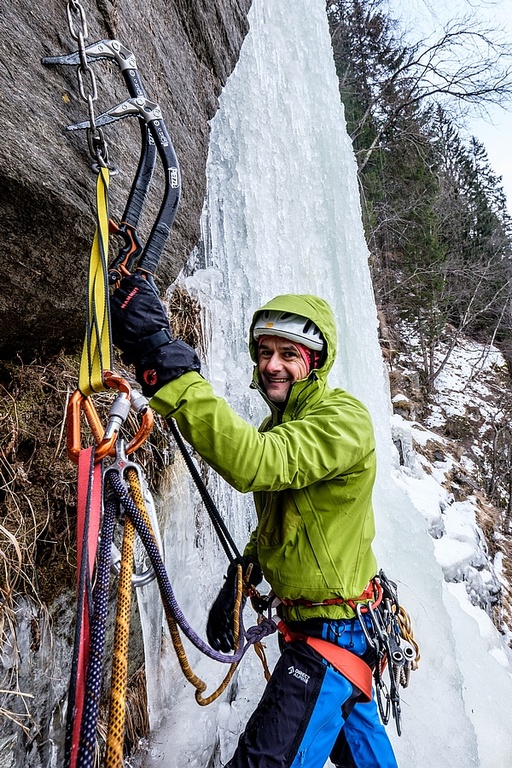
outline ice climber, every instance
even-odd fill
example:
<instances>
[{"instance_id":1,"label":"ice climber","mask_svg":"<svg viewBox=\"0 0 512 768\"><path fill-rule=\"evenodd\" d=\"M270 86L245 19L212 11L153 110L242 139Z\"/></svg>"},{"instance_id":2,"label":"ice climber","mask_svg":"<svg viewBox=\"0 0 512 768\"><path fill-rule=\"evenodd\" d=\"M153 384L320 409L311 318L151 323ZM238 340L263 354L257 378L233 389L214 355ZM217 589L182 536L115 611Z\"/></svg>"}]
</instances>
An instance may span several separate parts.
<instances>
[{"instance_id":1,"label":"ice climber","mask_svg":"<svg viewBox=\"0 0 512 768\"><path fill-rule=\"evenodd\" d=\"M292 634L320 638L346 649L372 666L374 659L354 610L356 603L368 599L368 588L378 569L371 545L375 533L372 496L376 467L374 436L370 417L364 405L345 391L328 387L327 377L336 355L336 329L332 311L323 299L309 295L279 295L254 314L249 335L250 354L255 364L252 386L259 391L271 409L270 415L257 430L233 411L200 374L200 362L193 348L172 337L165 309L153 288L139 273L123 279L111 300L113 338L126 363L134 363L138 380L152 407L164 417L175 419L184 437L214 470L240 492L253 492L258 522L244 551L243 568L246 573L251 563L252 582L256 587L263 575L281 601L280 614ZM328 758L339 768L396 768L396 761L374 700L363 700L360 690L305 641L296 637L281 643L282 653L262 696L225 768L323 768ZM233 564L208 616L207 635L212 648L226 652L232 649L236 570Z\"/></svg>"}]
</instances>

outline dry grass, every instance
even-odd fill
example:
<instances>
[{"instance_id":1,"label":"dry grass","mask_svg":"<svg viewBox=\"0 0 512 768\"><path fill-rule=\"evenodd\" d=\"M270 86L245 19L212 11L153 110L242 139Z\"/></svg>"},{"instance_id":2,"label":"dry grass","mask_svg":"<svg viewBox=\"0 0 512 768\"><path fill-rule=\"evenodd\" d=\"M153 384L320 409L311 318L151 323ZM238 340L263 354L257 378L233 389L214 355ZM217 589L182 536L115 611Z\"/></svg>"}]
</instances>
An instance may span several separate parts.
<instances>
[{"instance_id":1,"label":"dry grass","mask_svg":"<svg viewBox=\"0 0 512 768\"><path fill-rule=\"evenodd\" d=\"M198 300L189 294L182 286L176 285L173 289L168 298L172 331L175 337L179 338L191 346L197 349L200 353L204 352L204 341L201 318L201 308Z\"/></svg>"},{"instance_id":2,"label":"dry grass","mask_svg":"<svg viewBox=\"0 0 512 768\"><path fill-rule=\"evenodd\" d=\"M22 702L25 711L21 713L10 709L2 703L0 706L0 717L11 722L22 730L28 735L30 734L32 717L28 707L28 701L34 698L31 694L23 693L18 690L13 690L13 686L8 689L0 689L0 694L3 703L5 701L4 697L12 700L17 699Z\"/></svg>"},{"instance_id":3,"label":"dry grass","mask_svg":"<svg viewBox=\"0 0 512 768\"><path fill-rule=\"evenodd\" d=\"M0 614L0 629L5 618L2 614L12 605L12 596L17 592L27 593L39 600L46 589L46 577L55 566L55 554L58 547L64 552L64 570L71 572L68 555L71 544L69 514L74 502L74 474L66 458L63 442L63 418L66 400L71 390L74 375L69 358L60 358L47 365L17 365L4 363L0 369L0 496L2 507L2 523L0 527L0 595L2 599Z\"/></svg>"},{"instance_id":4,"label":"dry grass","mask_svg":"<svg viewBox=\"0 0 512 768\"><path fill-rule=\"evenodd\" d=\"M147 705L147 693L145 672L142 666L128 679L127 684L125 714L124 755L130 755L137 751L142 740L147 739L150 732ZM108 703L105 701L101 708L97 731L97 764L102 766L108 737Z\"/></svg>"},{"instance_id":5,"label":"dry grass","mask_svg":"<svg viewBox=\"0 0 512 768\"><path fill-rule=\"evenodd\" d=\"M141 739L148 737L150 732L148 711L147 704L147 692L145 671L143 666L128 679L128 685L126 709L125 747L127 754L136 750Z\"/></svg>"},{"instance_id":6,"label":"dry grass","mask_svg":"<svg viewBox=\"0 0 512 768\"><path fill-rule=\"evenodd\" d=\"M19 595L28 595L42 606L51 605L62 591L74 588L76 569L76 466L69 461L66 452L65 416L67 404L77 385L78 358L60 355L50 360L28 364L18 361L0 361L0 617L0 650L17 658L15 600ZM130 679L127 701L126 747L134 750L149 731L144 670L140 670ZM175 289L170 298L174 334L195 347L202 347L201 312L198 302L181 289ZM0 717L10 720L28 733L33 727L29 710L30 695L19 691L15 664L0 681ZM161 467L169 461L168 437L158 416L151 438L137 452L136 459L141 465L153 490L158 487ZM104 424L116 393L109 392L94 396L94 403ZM129 440L138 430L138 417L130 414L121 434ZM93 439L87 427L83 426L82 443L87 446ZM131 377L117 362L116 370L126 377Z\"/></svg>"},{"instance_id":7,"label":"dry grass","mask_svg":"<svg viewBox=\"0 0 512 768\"><path fill-rule=\"evenodd\" d=\"M2 515L0 526L0 647L5 657L12 661L4 669L0 685L0 716L16 725L28 734L33 727L30 705L31 695L20 690L18 680L19 653L17 646L15 602L18 595L28 595L40 606L73 580L70 515L73 504L73 489L74 473L66 458L62 426L65 403L74 378L72 360L61 357L47 364L0 363L0 499Z\"/></svg>"}]
</instances>

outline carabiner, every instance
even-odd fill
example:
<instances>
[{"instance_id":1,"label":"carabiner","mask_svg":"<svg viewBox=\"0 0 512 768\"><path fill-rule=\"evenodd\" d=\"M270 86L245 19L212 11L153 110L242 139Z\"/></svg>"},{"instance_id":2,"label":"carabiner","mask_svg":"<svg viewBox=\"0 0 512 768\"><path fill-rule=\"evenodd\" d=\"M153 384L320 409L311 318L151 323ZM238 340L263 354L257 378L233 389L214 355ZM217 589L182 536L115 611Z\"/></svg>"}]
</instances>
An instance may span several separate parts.
<instances>
[{"instance_id":1,"label":"carabiner","mask_svg":"<svg viewBox=\"0 0 512 768\"><path fill-rule=\"evenodd\" d=\"M373 638L364 617L368 614L368 610L367 606L362 603L356 604L356 615L359 621L360 625L369 647L378 652L379 648L376 636ZM372 623L373 626L373 620Z\"/></svg>"},{"instance_id":2,"label":"carabiner","mask_svg":"<svg viewBox=\"0 0 512 768\"><path fill-rule=\"evenodd\" d=\"M151 526L152 531L158 551L162 554L163 548L154 501L141 468L136 462L131 461L127 458L124 440L118 439L116 443L116 460L104 470L103 475L106 479L111 472L116 472L128 494L130 490L124 476L130 468L136 471L146 510ZM137 588L147 585L157 577L151 565L143 571L132 574L132 587ZM117 576L120 572L121 554L116 545L112 541L111 550L111 569Z\"/></svg>"},{"instance_id":3,"label":"carabiner","mask_svg":"<svg viewBox=\"0 0 512 768\"><path fill-rule=\"evenodd\" d=\"M122 483L126 491L129 491L128 485L124 477L124 473L129 469L135 470L138 476L139 481L142 485L143 476L141 466L135 462L131 461L127 458L127 450L125 447L125 441L122 439L117 439L114 446L115 452L115 460L104 469L103 475L105 479L110 472L117 472Z\"/></svg>"},{"instance_id":4,"label":"carabiner","mask_svg":"<svg viewBox=\"0 0 512 768\"><path fill-rule=\"evenodd\" d=\"M115 444L121 428L129 412L131 407L142 416L141 426L135 436L131 439L126 448L126 453L130 454L136 450L145 442L152 430L154 423L154 416L144 397L138 393L134 394L128 381L121 376L108 371L104 373L104 384L110 388L117 389L120 394L112 406L107 427L105 431L93 402L78 390L71 396L67 409L66 425L67 435L67 455L74 463L78 463L79 454L82 449L81 438L81 412L83 411L97 445L95 453L95 462L99 461L108 455L115 456L116 452Z\"/></svg>"}]
</instances>

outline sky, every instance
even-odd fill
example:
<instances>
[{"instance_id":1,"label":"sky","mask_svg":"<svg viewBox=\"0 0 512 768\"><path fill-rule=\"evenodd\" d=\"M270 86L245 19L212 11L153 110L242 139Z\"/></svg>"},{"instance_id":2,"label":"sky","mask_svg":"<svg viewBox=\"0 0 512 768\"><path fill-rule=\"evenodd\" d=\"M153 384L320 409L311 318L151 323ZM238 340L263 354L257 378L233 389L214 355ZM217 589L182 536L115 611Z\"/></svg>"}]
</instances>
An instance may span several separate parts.
<instances>
[{"instance_id":1,"label":"sky","mask_svg":"<svg viewBox=\"0 0 512 768\"><path fill-rule=\"evenodd\" d=\"M405 22L405 29L411 30L411 40L418 35L418 29L422 30L421 35L441 29L443 23L457 16L472 13L495 29L502 29L507 42L512 42L512 0L452 0L447 4L445 0L388 0L392 16ZM512 215L512 154L510 147L512 132L512 103L501 108L497 106L492 108L487 117L472 116L468 115L466 126L468 137L474 136L484 144L491 165L496 174L502 177L502 185L507 197L509 210Z\"/></svg>"}]
</instances>

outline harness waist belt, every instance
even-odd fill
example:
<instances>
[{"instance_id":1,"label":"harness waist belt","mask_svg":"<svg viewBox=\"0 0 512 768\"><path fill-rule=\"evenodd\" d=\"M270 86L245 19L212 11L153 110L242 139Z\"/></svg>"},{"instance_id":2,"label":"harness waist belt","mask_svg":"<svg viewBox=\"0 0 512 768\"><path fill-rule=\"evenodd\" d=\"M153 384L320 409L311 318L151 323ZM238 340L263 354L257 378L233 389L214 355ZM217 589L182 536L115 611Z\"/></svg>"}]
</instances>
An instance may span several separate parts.
<instances>
[{"instance_id":1,"label":"harness waist belt","mask_svg":"<svg viewBox=\"0 0 512 768\"><path fill-rule=\"evenodd\" d=\"M356 609L356 603L371 601L374 608L378 606L382 599L382 588L377 579L372 579L368 584L363 592L358 597L350 599L340 597L327 599L319 602L310 601L304 598L299 598L295 600L284 598L279 598L282 604L286 606L298 606L312 607L326 605L341 605L346 604L355 611Z\"/></svg>"}]
</instances>

